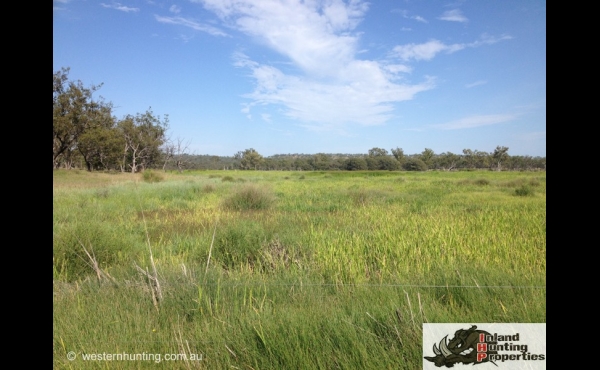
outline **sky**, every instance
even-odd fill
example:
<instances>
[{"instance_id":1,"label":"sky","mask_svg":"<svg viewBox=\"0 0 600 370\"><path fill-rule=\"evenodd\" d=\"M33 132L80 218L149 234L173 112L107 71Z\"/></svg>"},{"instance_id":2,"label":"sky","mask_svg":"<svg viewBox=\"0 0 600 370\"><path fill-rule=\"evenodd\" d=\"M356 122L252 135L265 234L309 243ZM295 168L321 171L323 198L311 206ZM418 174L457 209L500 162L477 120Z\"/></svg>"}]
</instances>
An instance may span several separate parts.
<instances>
[{"instance_id":1,"label":"sky","mask_svg":"<svg viewBox=\"0 0 600 370\"><path fill-rule=\"evenodd\" d=\"M85 86L103 85L93 96L113 104L116 119L150 110L162 119L169 118L169 138L187 143L189 154L229 156L252 147L264 156L299 153L306 154L326 153L367 154L370 148L402 148L405 154L418 154L429 148L437 154L448 152L459 154L465 149L493 152L497 146L507 146L509 155L546 156L546 0L372 0L119 0L53 0L53 72L70 67L69 80L81 80Z\"/></svg>"}]
</instances>

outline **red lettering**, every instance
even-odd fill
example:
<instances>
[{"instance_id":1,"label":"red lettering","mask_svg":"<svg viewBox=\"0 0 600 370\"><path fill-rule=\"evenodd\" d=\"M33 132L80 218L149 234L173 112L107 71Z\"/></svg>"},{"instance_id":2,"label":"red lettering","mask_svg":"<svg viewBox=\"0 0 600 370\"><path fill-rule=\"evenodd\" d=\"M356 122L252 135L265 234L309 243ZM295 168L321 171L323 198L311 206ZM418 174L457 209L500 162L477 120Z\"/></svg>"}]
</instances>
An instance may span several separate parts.
<instances>
[{"instance_id":1,"label":"red lettering","mask_svg":"<svg viewBox=\"0 0 600 370\"><path fill-rule=\"evenodd\" d=\"M485 353L477 353L477 361L480 362L484 359L487 358L487 354Z\"/></svg>"},{"instance_id":2,"label":"red lettering","mask_svg":"<svg viewBox=\"0 0 600 370\"><path fill-rule=\"evenodd\" d=\"M485 334L481 333L479 336L479 342L485 342Z\"/></svg>"},{"instance_id":3,"label":"red lettering","mask_svg":"<svg viewBox=\"0 0 600 370\"><path fill-rule=\"evenodd\" d=\"M487 352L487 343L478 343L477 346L477 352Z\"/></svg>"}]
</instances>

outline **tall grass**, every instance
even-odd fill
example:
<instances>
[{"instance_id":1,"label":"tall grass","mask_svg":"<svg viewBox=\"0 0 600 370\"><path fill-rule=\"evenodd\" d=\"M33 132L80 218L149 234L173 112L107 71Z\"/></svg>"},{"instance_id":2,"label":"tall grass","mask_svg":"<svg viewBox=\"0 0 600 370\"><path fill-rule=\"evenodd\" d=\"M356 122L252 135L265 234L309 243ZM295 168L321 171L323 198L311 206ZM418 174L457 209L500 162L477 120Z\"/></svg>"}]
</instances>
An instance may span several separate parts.
<instances>
[{"instance_id":1,"label":"tall grass","mask_svg":"<svg viewBox=\"0 0 600 370\"><path fill-rule=\"evenodd\" d=\"M150 183L159 182L164 180L164 176L160 173L156 171L150 170L146 170L142 172L142 177L144 181Z\"/></svg>"},{"instance_id":2,"label":"tall grass","mask_svg":"<svg viewBox=\"0 0 600 370\"><path fill-rule=\"evenodd\" d=\"M275 201L275 197L269 189L252 184L248 184L239 188L231 195L224 200L223 204L225 208L236 210L262 210L270 208Z\"/></svg>"},{"instance_id":3,"label":"tall grass","mask_svg":"<svg viewBox=\"0 0 600 370\"><path fill-rule=\"evenodd\" d=\"M413 369L422 367L421 328L422 322L545 322L546 174L491 172L383 172L376 175L352 172L310 172L302 173L223 171L171 174L159 183L140 182L139 176L55 171L53 229L54 328L53 332L54 368L182 368L221 369L240 368L269 369L292 368L390 368ZM202 353L202 361L141 361L83 362L82 353ZM151 280L134 266L152 271L147 242L151 245L163 297L155 309ZM83 247L94 254L98 268L116 281L99 277ZM529 196L514 196L523 185L536 190ZM246 182L218 180L234 175ZM67 352L75 351L79 358L69 362Z\"/></svg>"}]
</instances>

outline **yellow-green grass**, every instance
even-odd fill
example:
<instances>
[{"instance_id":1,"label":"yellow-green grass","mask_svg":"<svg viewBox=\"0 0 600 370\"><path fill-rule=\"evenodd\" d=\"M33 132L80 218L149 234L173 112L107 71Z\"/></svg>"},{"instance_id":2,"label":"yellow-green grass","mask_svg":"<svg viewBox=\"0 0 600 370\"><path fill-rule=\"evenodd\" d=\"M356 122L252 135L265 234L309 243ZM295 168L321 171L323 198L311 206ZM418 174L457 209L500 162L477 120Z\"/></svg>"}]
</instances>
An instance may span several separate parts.
<instances>
[{"instance_id":1,"label":"yellow-green grass","mask_svg":"<svg viewBox=\"0 0 600 370\"><path fill-rule=\"evenodd\" d=\"M181 340L188 341L191 351L203 351L204 360L193 363L112 362L109 368L194 368L336 368L421 368L420 327L423 322L545 322L546 173L540 172L303 172L209 171L169 174L159 183L144 183L140 175L54 171L54 351L56 368L105 368L107 363L88 363L66 360L66 352L181 352ZM152 272L151 250L164 297L155 306L148 280L133 264ZM99 281L84 248L93 253L101 271L113 277ZM262 207L231 206L255 202L257 194L269 199ZM525 185L534 191L521 197L515 190ZM221 181L227 175L236 181Z\"/></svg>"}]
</instances>

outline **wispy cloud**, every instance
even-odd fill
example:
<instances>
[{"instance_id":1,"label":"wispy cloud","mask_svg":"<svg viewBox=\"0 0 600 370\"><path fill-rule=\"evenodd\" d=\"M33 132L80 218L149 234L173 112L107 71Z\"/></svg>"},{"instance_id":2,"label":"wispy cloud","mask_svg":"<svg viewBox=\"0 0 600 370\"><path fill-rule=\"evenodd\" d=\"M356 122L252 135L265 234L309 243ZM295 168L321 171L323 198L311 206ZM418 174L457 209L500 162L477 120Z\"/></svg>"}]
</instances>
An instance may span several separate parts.
<instances>
[{"instance_id":1,"label":"wispy cloud","mask_svg":"<svg viewBox=\"0 0 600 370\"><path fill-rule=\"evenodd\" d=\"M512 37L507 35L503 35L499 37L494 37L484 33L479 39L471 43L455 44L448 45L434 39L422 44L411 44L395 46L392 51L392 55L405 61L414 60L430 60L435 57L438 53L443 52L450 54L468 47L476 48L480 46L493 44L503 40L511 39Z\"/></svg>"},{"instance_id":2,"label":"wispy cloud","mask_svg":"<svg viewBox=\"0 0 600 370\"><path fill-rule=\"evenodd\" d=\"M424 18L418 15L410 15L408 11L409 10L401 9L394 9L393 8L392 13L396 13L400 14L403 18L412 19L424 23L428 23L428 21Z\"/></svg>"},{"instance_id":3,"label":"wispy cloud","mask_svg":"<svg viewBox=\"0 0 600 370\"><path fill-rule=\"evenodd\" d=\"M170 12L177 14L181 12L181 7L177 5L173 4L169 9Z\"/></svg>"},{"instance_id":4,"label":"wispy cloud","mask_svg":"<svg viewBox=\"0 0 600 370\"><path fill-rule=\"evenodd\" d=\"M262 112L261 117L265 122L270 123L272 122L271 115L269 114L263 113Z\"/></svg>"},{"instance_id":5,"label":"wispy cloud","mask_svg":"<svg viewBox=\"0 0 600 370\"><path fill-rule=\"evenodd\" d=\"M181 40L185 43L186 43L193 39L194 37L192 36L181 34L176 38Z\"/></svg>"},{"instance_id":6,"label":"wispy cloud","mask_svg":"<svg viewBox=\"0 0 600 370\"><path fill-rule=\"evenodd\" d=\"M114 9L125 12L137 12L141 10L139 8L135 8L129 7L119 4L121 3L116 3L108 4L102 3L100 4L102 7Z\"/></svg>"},{"instance_id":7,"label":"wispy cloud","mask_svg":"<svg viewBox=\"0 0 600 370\"><path fill-rule=\"evenodd\" d=\"M488 82L484 80L481 80L465 85L466 88L471 88L477 86L482 85L487 83Z\"/></svg>"},{"instance_id":8,"label":"wispy cloud","mask_svg":"<svg viewBox=\"0 0 600 370\"><path fill-rule=\"evenodd\" d=\"M411 99L416 93L433 88L434 84L433 78L420 84L412 85L393 84L385 75L381 67L377 62L355 61L344 68L347 78L337 83L325 82L305 77L287 75L275 67L260 64L239 53L236 56L236 66L250 68L257 85L256 90L244 96L253 100L247 107L268 104L283 105L286 109L285 116L305 122L322 123L322 127L337 128L346 123L355 123L365 125L377 125L383 123L392 117L393 108L392 103ZM246 108L243 112L248 113Z\"/></svg>"},{"instance_id":9,"label":"wispy cloud","mask_svg":"<svg viewBox=\"0 0 600 370\"><path fill-rule=\"evenodd\" d=\"M438 19L447 21L462 22L468 22L468 20L463 14L461 10L457 9L455 9L444 12Z\"/></svg>"},{"instance_id":10,"label":"wispy cloud","mask_svg":"<svg viewBox=\"0 0 600 370\"><path fill-rule=\"evenodd\" d=\"M61 5L65 5L71 0L53 0L53 10L63 10L66 8Z\"/></svg>"},{"instance_id":11,"label":"wispy cloud","mask_svg":"<svg viewBox=\"0 0 600 370\"><path fill-rule=\"evenodd\" d=\"M155 19L159 22L168 24L172 24L185 26L193 29L199 31L205 32L210 34L214 36L228 36L225 32L213 26L200 23L196 22L192 20L177 16L175 17L167 17L163 16L155 15Z\"/></svg>"},{"instance_id":12,"label":"wispy cloud","mask_svg":"<svg viewBox=\"0 0 600 370\"><path fill-rule=\"evenodd\" d=\"M411 73L411 68L402 64L395 64L385 60L365 60L357 59L358 34L352 32L368 10L368 4L361 0L353 0L346 2L339 0L317 1L279 0L195 0L214 13L228 26L250 36L286 58L299 71L294 74L283 71L273 66L253 60L250 56L240 53L234 54L234 65L249 70L256 83L254 91L244 96L252 101L241 111L248 115L251 108L263 105L273 105L283 107L284 115L301 122L305 128L339 130L346 123L365 125L382 124L392 117L395 103L412 99L417 93L434 88L434 79L426 78L422 83L406 84L397 82L403 79L401 73Z\"/></svg>"},{"instance_id":13,"label":"wispy cloud","mask_svg":"<svg viewBox=\"0 0 600 370\"><path fill-rule=\"evenodd\" d=\"M464 118L458 120L436 125L432 125L432 127L445 130L465 129L498 124L505 123L513 120L517 118L517 115L513 114L502 114L498 115L482 115L472 116Z\"/></svg>"},{"instance_id":14,"label":"wispy cloud","mask_svg":"<svg viewBox=\"0 0 600 370\"><path fill-rule=\"evenodd\" d=\"M466 44L466 46L471 47L478 47L484 45L489 45L494 44L500 41L512 39L513 37L509 35L504 34L499 37L495 37L490 35L486 33L485 33L480 36L480 39L468 44Z\"/></svg>"},{"instance_id":15,"label":"wispy cloud","mask_svg":"<svg viewBox=\"0 0 600 370\"><path fill-rule=\"evenodd\" d=\"M394 74L396 74L400 72L406 73L410 73L412 72L412 68L408 66L399 64L390 64L392 65L387 65L383 66L384 70L386 70Z\"/></svg>"},{"instance_id":16,"label":"wispy cloud","mask_svg":"<svg viewBox=\"0 0 600 370\"><path fill-rule=\"evenodd\" d=\"M411 44L395 46L393 49L392 54L405 61L414 60L430 60L433 58L439 53L443 51L448 51L452 48L438 40L431 40L422 44L417 44L411 43ZM454 49L459 46L457 43Z\"/></svg>"}]
</instances>

